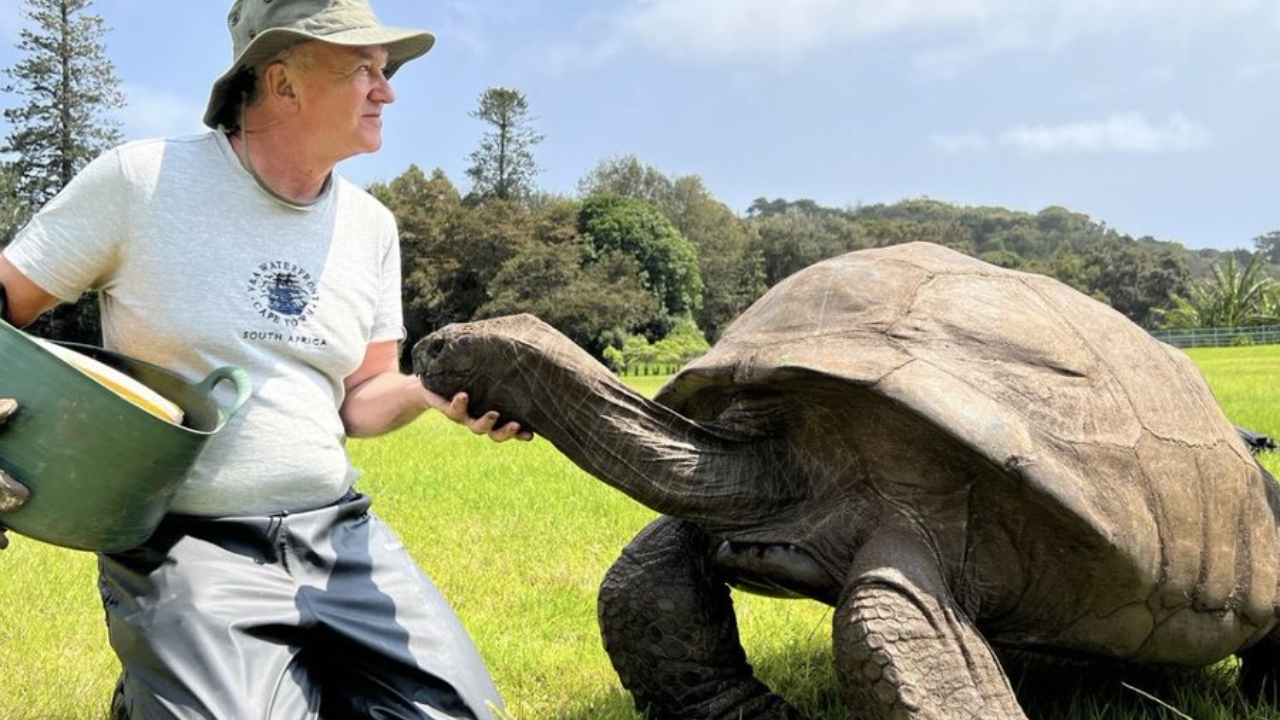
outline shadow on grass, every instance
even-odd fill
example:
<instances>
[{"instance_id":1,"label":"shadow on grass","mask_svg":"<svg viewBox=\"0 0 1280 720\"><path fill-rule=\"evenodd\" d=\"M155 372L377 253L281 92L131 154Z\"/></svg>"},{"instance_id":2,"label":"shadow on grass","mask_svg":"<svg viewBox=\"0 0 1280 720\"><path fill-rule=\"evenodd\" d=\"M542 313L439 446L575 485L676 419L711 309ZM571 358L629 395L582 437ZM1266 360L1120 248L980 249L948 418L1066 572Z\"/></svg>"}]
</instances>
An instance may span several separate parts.
<instances>
[{"instance_id":1,"label":"shadow on grass","mask_svg":"<svg viewBox=\"0 0 1280 720\"><path fill-rule=\"evenodd\" d=\"M1077 661L1025 653L1001 652L1001 659L1027 716L1035 720L1273 720L1280 717L1280 705L1253 703L1243 698L1235 685L1236 671L1230 663L1203 669L1134 666L1094 661ZM849 720L860 717L845 707L828 651L797 647L794 651L776 652L753 660L758 676L813 720ZM557 715L557 720L640 720L643 716L634 710L629 694L616 689L582 700L581 704Z\"/></svg>"},{"instance_id":2,"label":"shadow on grass","mask_svg":"<svg viewBox=\"0 0 1280 720\"><path fill-rule=\"evenodd\" d=\"M1196 720L1272 720L1280 716L1280 708L1268 703L1255 703L1245 699L1236 687L1236 671L1232 662L1206 668L1184 668L1127 665L1095 660L1076 660L1005 651L1000 657L1023 707L1033 720L1170 720L1190 718Z\"/></svg>"},{"instance_id":3,"label":"shadow on grass","mask_svg":"<svg viewBox=\"0 0 1280 720\"><path fill-rule=\"evenodd\" d=\"M813 720L845 720L847 715L832 665L830 651L797 645L794 649L770 653L751 659L757 676L782 697L794 705ZM641 720L644 716L635 710L631 696L625 692L615 689L582 699L581 703L556 715L556 720Z\"/></svg>"}]
</instances>

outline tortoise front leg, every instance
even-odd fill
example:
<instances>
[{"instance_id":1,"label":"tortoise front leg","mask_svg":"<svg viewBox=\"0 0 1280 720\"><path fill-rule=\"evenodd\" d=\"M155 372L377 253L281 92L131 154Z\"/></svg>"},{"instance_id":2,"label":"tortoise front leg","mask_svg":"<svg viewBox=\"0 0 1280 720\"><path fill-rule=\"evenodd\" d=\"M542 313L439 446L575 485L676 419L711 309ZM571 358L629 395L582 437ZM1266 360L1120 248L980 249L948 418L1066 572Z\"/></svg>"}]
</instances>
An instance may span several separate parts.
<instances>
[{"instance_id":1,"label":"tortoise front leg","mask_svg":"<svg viewBox=\"0 0 1280 720\"><path fill-rule=\"evenodd\" d=\"M835 662L848 700L854 712L878 720L1027 720L993 652L967 616L957 607L943 581L937 559L920 537L907 531L883 531L859 552L854 572L834 615Z\"/></svg>"},{"instance_id":2,"label":"tortoise front leg","mask_svg":"<svg viewBox=\"0 0 1280 720\"><path fill-rule=\"evenodd\" d=\"M599 620L606 649L624 687L632 693L637 708L652 720L804 720L803 716L756 679L740 644L729 587L713 577L708 564L712 540L695 525L665 516L650 524L630 543L604 579L599 598Z\"/></svg>"}]
</instances>

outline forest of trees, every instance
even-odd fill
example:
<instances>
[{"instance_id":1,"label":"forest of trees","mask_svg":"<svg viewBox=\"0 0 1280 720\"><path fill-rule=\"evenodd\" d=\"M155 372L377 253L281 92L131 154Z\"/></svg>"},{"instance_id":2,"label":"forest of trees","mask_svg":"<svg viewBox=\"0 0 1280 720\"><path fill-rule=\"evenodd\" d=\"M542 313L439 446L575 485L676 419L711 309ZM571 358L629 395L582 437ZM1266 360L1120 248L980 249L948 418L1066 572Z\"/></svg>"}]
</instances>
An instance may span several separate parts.
<instances>
[{"instance_id":1,"label":"forest of trees","mask_svg":"<svg viewBox=\"0 0 1280 720\"><path fill-rule=\"evenodd\" d=\"M717 199L696 175L668 175L630 155L604 159L582 177L574 195L556 195L537 188L536 146L541 140L528 100L517 88L486 89L471 116L487 126L466 172L472 186L461 190L444 172L411 165L399 176L368 188L395 213L402 235L404 306L411 340L451 322L518 312L535 313L617 368L678 365L716 340L731 320L778 280L812 263L845 252L912 241L935 242L1001 266L1050 275L1108 304L1146 328L1280 323L1280 230L1255 239L1251 251L1191 251L1176 243L1125 235L1083 214L1057 206L1026 214L997 207L965 207L930 198L843 208L824 207L805 199L759 198L741 215ZM92 0L25 0L30 27L22 31L22 60L6 70L11 107L3 112L10 125L4 148L11 160L0 164L0 239L3 243L92 156L120 138L109 113L123 103L102 39L106 30L100 18L86 12ZM97 332L96 312L70 307L47 320L37 333L93 341Z\"/></svg>"},{"instance_id":2,"label":"forest of trees","mask_svg":"<svg viewBox=\"0 0 1280 720\"><path fill-rule=\"evenodd\" d=\"M1112 306L1146 328L1186 325L1189 307L1206 306L1232 278L1244 277L1259 294L1258 313L1230 316L1233 323L1277 322L1264 308L1274 308L1276 267L1261 253L1192 252L1175 243L1126 236L1082 214L1054 206L1033 214L988 207L963 207L925 198L851 208L827 208L806 200L758 199L742 217L717 200L696 176L669 176L629 155L603 161L582 179L577 197L541 196L524 204L495 200L467 202L441 169L428 175L416 167L372 189L400 218L405 260L405 302L410 311L410 335L418 336L450 322L515 312L535 312L600 357L637 337L652 343L666 337L682 319L692 321L712 343L730 321L775 282L807 265L844 252L920 240L943 244L997 265L1050 275Z\"/></svg>"}]
</instances>

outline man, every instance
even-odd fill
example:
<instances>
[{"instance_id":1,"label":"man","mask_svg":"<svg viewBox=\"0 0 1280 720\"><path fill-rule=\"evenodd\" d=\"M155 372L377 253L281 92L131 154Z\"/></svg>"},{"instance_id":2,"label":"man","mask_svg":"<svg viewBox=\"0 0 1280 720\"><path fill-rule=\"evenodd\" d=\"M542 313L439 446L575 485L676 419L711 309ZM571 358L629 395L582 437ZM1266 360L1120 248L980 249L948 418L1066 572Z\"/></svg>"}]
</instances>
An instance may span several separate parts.
<instances>
[{"instance_id":1,"label":"man","mask_svg":"<svg viewBox=\"0 0 1280 720\"><path fill-rule=\"evenodd\" d=\"M435 39L429 32L383 27L365 0L236 0L228 17L236 60L213 87L205 121L215 131L203 136L126 144L94 161L25 228L0 258L0 282L7 292L6 316L18 326L90 287L101 292L105 345L197 379L219 365L238 365L252 375L255 394L233 421L208 443L165 521L143 547L100 558L100 583L111 641L124 667L113 711L120 719L491 718L501 702L477 653L447 604L353 487L356 477L344 450L345 438L377 435L401 426L431 407L498 441L529 435L513 424L495 428L495 414L469 421L463 394L446 401L397 369L402 327L398 241L393 218L383 206L333 172L340 160L380 148L383 108L396 98L387 80L403 63L427 53Z\"/></svg>"}]
</instances>

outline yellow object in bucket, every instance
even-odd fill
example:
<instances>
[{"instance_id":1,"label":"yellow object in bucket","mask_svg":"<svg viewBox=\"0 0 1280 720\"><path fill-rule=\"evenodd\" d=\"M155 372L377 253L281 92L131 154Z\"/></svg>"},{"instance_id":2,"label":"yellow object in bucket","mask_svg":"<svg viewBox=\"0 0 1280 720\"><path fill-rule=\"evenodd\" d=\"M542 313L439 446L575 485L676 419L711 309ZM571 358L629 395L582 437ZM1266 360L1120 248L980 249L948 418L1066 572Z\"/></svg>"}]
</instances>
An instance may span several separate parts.
<instances>
[{"instance_id":1,"label":"yellow object in bucket","mask_svg":"<svg viewBox=\"0 0 1280 720\"><path fill-rule=\"evenodd\" d=\"M97 552L119 552L137 546L151 535L169 509L205 443L226 426L251 397L253 387L247 373L232 366L217 367L197 383L166 369L100 348L84 345L60 345L126 376L181 407L182 424L158 418L59 355L7 323L0 322L0 398L13 398L20 408L0 433L0 469L31 489L28 503L4 516L4 523L12 532L64 547Z\"/></svg>"},{"instance_id":2,"label":"yellow object in bucket","mask_svg":"<svg viewBox=\"0 0 1280 720\"><path fill-rule=\"evenodd\" d=\"M87 356L64 347L33 337L37 343L58 357L138 407L163 420L176 424L182 424L183 412L179 406L148 387L121 372Z\"/></svg>"}]
</instances>

